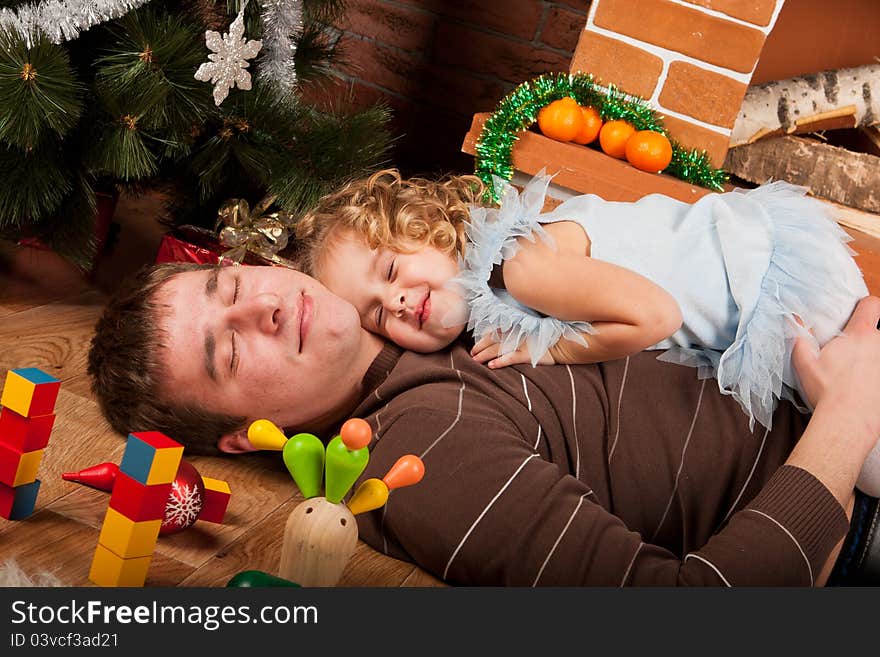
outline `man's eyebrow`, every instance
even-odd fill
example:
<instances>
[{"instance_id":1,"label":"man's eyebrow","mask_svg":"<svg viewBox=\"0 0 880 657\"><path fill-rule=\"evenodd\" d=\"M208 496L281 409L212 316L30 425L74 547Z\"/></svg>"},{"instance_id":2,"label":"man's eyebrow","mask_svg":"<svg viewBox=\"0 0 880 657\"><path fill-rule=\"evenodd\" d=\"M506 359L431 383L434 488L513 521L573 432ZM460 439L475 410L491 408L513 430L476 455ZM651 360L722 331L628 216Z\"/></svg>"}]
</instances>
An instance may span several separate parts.
<instances>
[{"instance_id":1,"label":"man's eyebrow","mask_svg":"<svg viewBox=\"0 0 880 657\"><path fill-rule=\"evenodd\" d=\"M206 332L204 340L205 360L205 368L211 380L216 382L215 357L215 348L216 346L215 339L212 333Z\"/></svg>"},{"instance_id":2,"label":"man's eyebrow","mask_svg":"<svg viewBox=\"0 0 880 657\"><path fill-rule=\"evenodd\" d=\"M220 271L220 267L215 267L211 272L206 282L205 287L205 292L206 296L210 297L216 292L218 283L218 279Z\"/></svg>"}]
</instances>

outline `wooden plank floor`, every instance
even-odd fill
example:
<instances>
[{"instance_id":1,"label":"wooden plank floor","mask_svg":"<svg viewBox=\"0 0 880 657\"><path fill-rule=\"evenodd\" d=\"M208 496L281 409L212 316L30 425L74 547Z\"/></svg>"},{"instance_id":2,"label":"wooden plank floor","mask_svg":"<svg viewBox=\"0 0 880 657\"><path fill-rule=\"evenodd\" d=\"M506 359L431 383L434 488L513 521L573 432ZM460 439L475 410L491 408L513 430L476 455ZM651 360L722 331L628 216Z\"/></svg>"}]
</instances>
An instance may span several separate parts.
<instances>
[{"instance_id":1,"label":"wooden plank floor","mask_svg":"<svg viewBox=\"0 0 880 657\"><path fill-rule=\"evenodd\" d=\"M94 586L87 577L110 494L63 480L60 474L107 461L120 462L125 440L105 423L91 393L86 372L86 356L94 324L99 316L107 296L51 252L0 243L0 346L0 387L5 381L8 369L36 366L63 381L56 406L57 419L37 475L42 482L33 516L19 521L0 520L0 560L12 559L30 576L50 572L68 586ZM199 521L183 532L159 538L145 586L224 586L237 572L254 569L277 573L283 529L288 514L302 499L277 453L260 453L243 457L187 457L203 475L227 481L233 493L223 526ZM443 584L413 565L386 557L360 542L338 585L343 586L435 586Z\"/></svg>"}]
</instances>

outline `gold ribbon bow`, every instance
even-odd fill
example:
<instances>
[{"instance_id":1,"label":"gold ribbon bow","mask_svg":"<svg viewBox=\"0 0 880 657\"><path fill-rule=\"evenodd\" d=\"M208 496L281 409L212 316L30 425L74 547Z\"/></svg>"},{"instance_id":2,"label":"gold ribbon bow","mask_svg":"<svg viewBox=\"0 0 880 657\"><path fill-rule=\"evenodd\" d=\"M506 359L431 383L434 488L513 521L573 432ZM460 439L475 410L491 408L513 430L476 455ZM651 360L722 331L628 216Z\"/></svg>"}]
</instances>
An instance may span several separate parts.
<instances>
[{"instance_id":1,"label":"gold ribbon bow","mask_svg":"<svg viewBox=\"0 0 880 657\"><path fill-rule=\"evenodd\" d=\"M214 229L221 244L229 249L220 256L240 264L249 251L271 262L293 267L293 262L277 254L287 246L294 223L292 216L287 211L279 210L270 213L266 212L275 200L276 196L267 196L251 208L245 199L230 199L223 203L218 211L218 218Z\"/></svg>"}]
</instances>

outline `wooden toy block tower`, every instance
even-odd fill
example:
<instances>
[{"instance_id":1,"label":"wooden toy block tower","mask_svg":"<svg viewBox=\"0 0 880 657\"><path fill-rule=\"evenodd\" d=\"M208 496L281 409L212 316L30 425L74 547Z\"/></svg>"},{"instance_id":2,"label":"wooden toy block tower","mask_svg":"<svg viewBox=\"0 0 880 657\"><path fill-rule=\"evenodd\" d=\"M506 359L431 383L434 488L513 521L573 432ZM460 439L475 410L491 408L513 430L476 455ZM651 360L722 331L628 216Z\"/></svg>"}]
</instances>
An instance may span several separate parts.
<instances>
[{"instance_id":1,"label":"wooden toy block tower","mask_svg":"<svg viewBox=\"0 0 880 657\"><path fill-rule=\"evenodd\" d=\"M183 446L159 432L130 433L113 487L88 578L98 586L143 586L159 534L167 500L183 454Z\"/></svg>"},{"instance_id":2,"label":"wooden toy block tower","mask_svg":"<svg viewBox=\"0 0 880 657\"><path fill-rule=\"evenodd\" d=\"M10 520L20 520L32 515L41 482L36 476L45 448L48 444L55 419L54 408L60 387L60 381L37 368L22 368L9 370L0 400L0 516Z\"/></svg>"}]
</instances>

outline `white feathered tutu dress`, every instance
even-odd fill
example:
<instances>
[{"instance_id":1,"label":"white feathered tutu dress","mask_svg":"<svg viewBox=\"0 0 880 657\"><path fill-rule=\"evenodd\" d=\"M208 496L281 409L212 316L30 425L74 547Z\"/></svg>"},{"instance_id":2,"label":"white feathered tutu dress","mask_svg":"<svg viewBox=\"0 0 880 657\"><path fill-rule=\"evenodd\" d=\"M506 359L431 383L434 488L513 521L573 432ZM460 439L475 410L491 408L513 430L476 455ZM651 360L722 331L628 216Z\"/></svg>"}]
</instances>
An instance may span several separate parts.
<instances>
[{"instance_id":1,"label":"white feathered tutu dress","mask_svg":"<svg viewBox=\"0 0 880 657\"><path fill-rule=\"evenodd\" d=\"M573 196L549 212L541 214L550 177L540 172L521 191L498 178L500 208L473 207L467 231L469 241L459 276L454 280L468 303L468 326L477 340L488 335L500 336L502 354L527 344L534 364L560 337L586 343L581 335L596 332L588 322L569 322L542 315L520 304L504 291L488 286L492 267L513 256L518 248L517 238L551 239L541 225L564 220L580 223L591 241L591 257L634 270L664 288L678 301L683 319L680 330L650 348L663 351L659 359L699 368L699 377L716 377L720 391L736 398L754 428L755 421L769 429L779 399L788 399L807 412L790 359L796 336L813 336L820 346L841 332L858 300L869 293L847 242L853 239L826 213L824 204L806 195L807 189L778 181L752 189L706 195L691 205L656 193L634 202L610 202L592 194ZM572 287L591 284L587 281L571 281Z\"/></svg>"}]
</instances>

